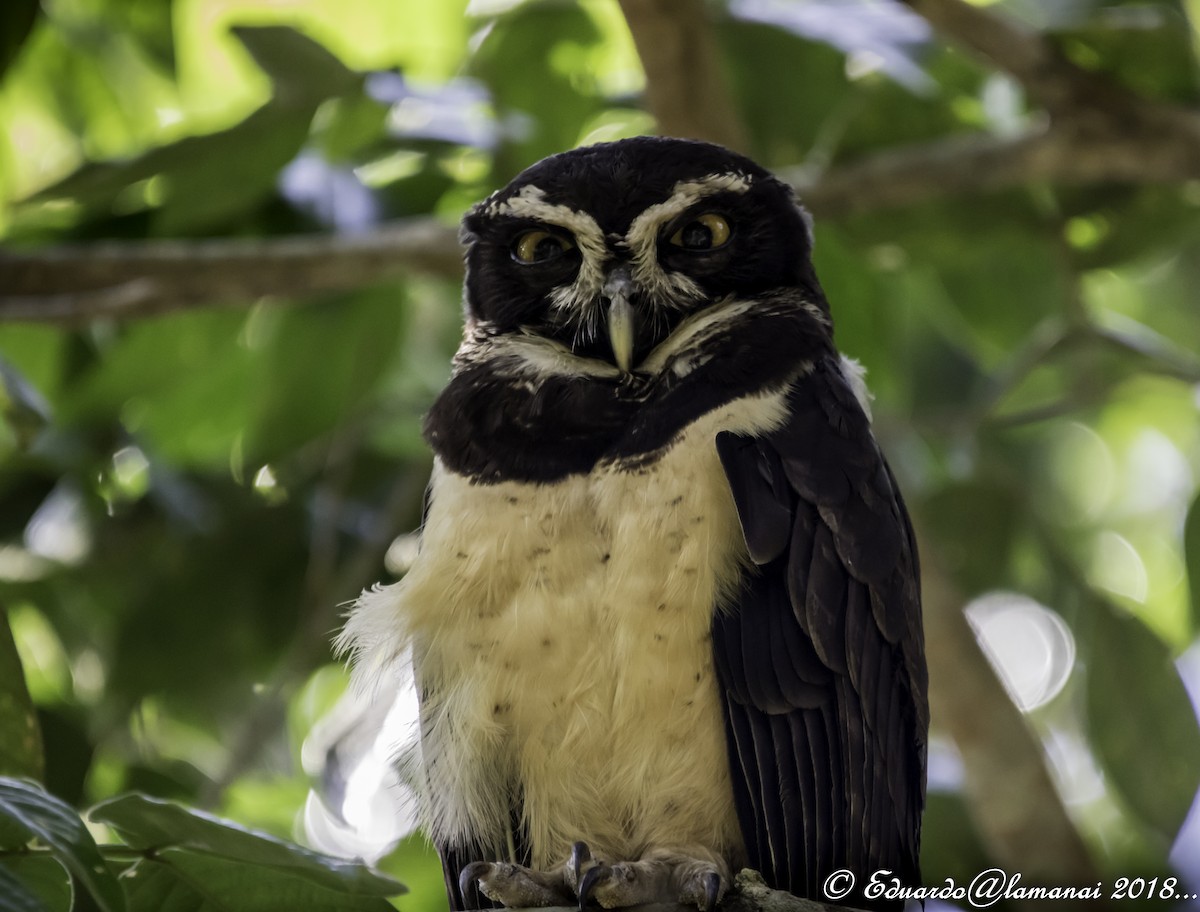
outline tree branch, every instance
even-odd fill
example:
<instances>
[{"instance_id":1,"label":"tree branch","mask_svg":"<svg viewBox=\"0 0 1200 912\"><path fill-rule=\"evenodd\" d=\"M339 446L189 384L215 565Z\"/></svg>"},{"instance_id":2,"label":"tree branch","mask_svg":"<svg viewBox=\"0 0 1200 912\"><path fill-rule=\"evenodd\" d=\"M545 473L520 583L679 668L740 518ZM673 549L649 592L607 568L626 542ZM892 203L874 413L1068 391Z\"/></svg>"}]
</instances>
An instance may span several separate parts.
<instances>
[{"instance_id":1,"label":"tree branch","mask_svg":"<svg viewBox=\"0 0 1200 912\"><path fill-rule=\"evenodd\" d=\"M745 130L734 104L725 78L707 4L702 0L618 0L633 37L646 77L645 101L663 135L708 140L742 152L749 149Z\"/></svg>"},{"instance_id":2,"label":"tree branch","mask_svg":"<svg viewBox=\"0 0 1200 912\"><path fill-rule=\"evenodd\" d=\"M311 235L276 238L108 242L59 246L24 252L0 252L0 320L77 325L98 317L131 318L219 303L248 303L266 295L300 297L318 292L357 288L415 271L450 278L461 277L461 251L452 228L434 219L413 219L382 226L371 233L346 237ZM1166 108L1156 124L1135 120L1109 124L1107 135L1051 125L1014 138L967 136L884 152L832 169L814 179L800 172L785 172L813 214L827 220L946 196L994 191L1038 181L1072 184L1103 182L1158 183L1200 179L1200 114Z\"/></svg>"},{"instance_id":3,"label":"tree branch","mask_svg":"<svg viewBox=\"0 0 1200 912\"><path fill-rule=\"evenodd\" d=\"M856 912L853 908L800 898L788 893L769 888L759 873L749 869L744 869L736 875L734 886L721 904L721 912Z\"/></svg>"},{"instance_id":4,"label":"tree branch","mask_svg":"<svg viewBox=\"0 0 1200 912\"><path fill-rule=\"evenodd\" d=\"M1031 97L1045 108L1052 120L1052 130L1067 147L1061 151L1081 157L1059 168L1079 181L1128 180L1138 182L1143 171L1153 175L1149 180L1186 179L1196 177L1196 154L1200 138L1200 116L1196 111L1150 99L1066 59L1050 41L1035 31L1023 27L1008 18L962 0L902 0L950 40L1016 79ZM1047 177L1058 179L1061 175L1052 171Z\"/></svg>"},{"instance_id":5,"label":"tree branch","mask_svg":"<svg viewBox=\"0 0 1200 912\"><path fill-rule=\"evenodd\" d=\"M782 171L781 176L795 186L806 207L817 216L825 219L914 204L929 199L961 193L976 193L1024 184L1047 171L1046 160L1054 155L1054 140L1043 131L1036 131L1013 138L968 135L915 146L901 147L833 168L814 179L806 174L804 167Z\"/></svg>"},{"instance_id":6,"label":"tree branch","mask_svg":"<svg viewBox=\"0 0 1200 912\"><path fill-rule=\"evenodd\" d=\"M834 168L808 184L802 171L785 171L809 209L821 217L833 217L908 205L943 197L996 191L1038 182L1072 185L1100 183L1176 183L1200 178L1200 114L1168 108L1157 118L1128 119L1122 124L1115 121L1080 130L1077 124L1040 126L1015 137L968 135L884 152Z\"/></svg>"},{"instance_id":7,"label":"tree branch","mask_svg":"<svg viewBox=\"0 0 1200 912\"><path fill-rule=\"evenodd\" d=\"M1014 21L962 0L901 0L908 6L927 20L939 32L993 66L1010 74L1021 84L1029 95L1050 110L1063 110L1077 102L1079 89L1087 74L1065 59L1050 42L1037 32Z\"/></svg>"},{"instance_id":8,"label":"tree branch","mask_svg":"<svg viewBox=\"0 0 1200 912\"><path fill-rule=\"evenodd\" d=\"M992 669L962 611L964 600L938 566L935 549L921 542L922 583L929 668L931 713L939 725L951 734L962 757L965 771L964 789L973 818L994 862L1009 871L1020 872L1028 883L1090 884L1099 880L1096 869L1065 808L1046 767L1043 750Z\"/></svg>"},{"instance_id":9,"label":"tree branch","mask_svg":"<svg viewBox=\"0 0 1200 912\"><path fill-rule=\"evenodd\" d=\"M0 320L76 324L98 317L135 317L220 303L248 303L267 295L302 297L313 293L355 288L417 272L454 276L461 275L461 252L454 229L433 218L421 218L387 224L370 233L349 236L305 235L261 239L231 238L192 240L111 241L56 246L27 252L0 251Z\"/></svg>"},{"instance_id":10,"label":"tree branch","mask_svg":"<svg viewBox=\"0 0 1200 912\"><path fill-rule=\"evenodd\" d=\"M1051 110L1051 117L1016 137L969 135L885 151L814 175L803 171L785 172L814 214L827 220L952 195L995 191L1036 182L1075 184L1112 182L1161 183L1200 179L1200 113L1140 98L1068 63L1040 36L961 0L906 0L949 37L1012 74ZM99 317L130 318L215 303L249 303L264 295L297 297L316 292L351 289L415 271L455 278L461 276L461 253L453 229L433 219L414 219L382 226L371 233L347 237L305 236L279 238L117 242L60 246L20 253L0 252L0 320L74 325ZM744 135L721 76L716 44L700 0L621 0L647 74L647 101L664 132L701 137L741 148Z\"/></svg>"}]
</instances>

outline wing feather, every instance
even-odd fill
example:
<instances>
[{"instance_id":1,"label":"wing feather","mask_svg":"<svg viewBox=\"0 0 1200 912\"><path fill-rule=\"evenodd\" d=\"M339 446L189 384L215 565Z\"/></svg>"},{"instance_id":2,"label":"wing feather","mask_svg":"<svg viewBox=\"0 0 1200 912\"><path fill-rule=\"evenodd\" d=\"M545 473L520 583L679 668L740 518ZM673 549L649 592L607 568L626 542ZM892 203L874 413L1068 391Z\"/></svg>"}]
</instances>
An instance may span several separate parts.
<instances>
[{"instance_id":1,"label":"wing feather","mask_svg":"<svg viewBox=\"0 0 1200 912\"><path fill-rule=\"evenodd\" d=\"M746 714L750 723L751 741L761 781L762 825L769 860L773 868L785 867L787 858L786 831L786 811L778 797L782 794L779 769L770 719L758 720Z\"/></svg>"},{"instance_id":2,"label":"wing feather","mask_svg":"<svg viewBox=\"0 0 1200 912\"><path fill-rule=\"evenodd\" d=\"M781 428L756 438L724 433L716 441L754 567L746 569L734 605L714 618L714 650L723 690L737 805L750 860L774 886L817 899L824 876L847 865L863 880L876 869L891 869L910 883L919 883L918 859L928 718L915 544L906 512L889 470L872 437L867 419L832 357L792 383L788 393L789 419ZM873 905L859 895L847 899L867 908Z\"/></svg>"},{"instance_id":3,"label":"wing feather","mask_svg":"<svg viewBox=\"0 0 1200 912\"><path fill-rule=\"evenodd\" d=\"M817 523L807 590L803 592L792 592L792 602L798 617L803 609L804 626L822 663L834 673L846 674L846 651L844 610L848 580L844 567L838 559L833 533L825 523Z\"/></svg>"},{"instance_id":4,"label":"wing feather","mask_svg":"<svg viewBox=\"0 0 1200 912\"><path fill-rule=\"evenodd\" d=\"M832 796L834 773L832 768L833 754L826 739L826 730L823 713L809 711L803 713L804 729L793 733L792 746L800 736L808 746L816 778L815 800L813 820L833 821ZM834 861L832 826L811 828L814 850L811 870Z\"/></svg>"},{"instance_id":5,"label":"wing feather","mask_svg":"<svg viewBox=\"0 0 1200 912\"><path fill-rule=\"evenodd\" d=\"M754 623L740 624L742 658L747 691L750 695L752 704L767 713L785 713L793 707L783 693L775 663L770 660L775 649L769 600L763 598L751 611L755 614Z\"/></svg>"},{"instance_id":6,"label":"wing feather","mask_svg":"<svg viewBox=\"0 0 1200 912\"><path fill-rule=\"evenodd\" d=\"M816 783L811 768L798 766L789 755L792 735L789 717L784 714L770 717L770 731L774 749L773 761L778 771L780 788L776 802L781 809L793 806L808 807L815 802ZM782 817L782 844L775 860L779 870L789 877L796 859L812 857L815 847L805 844L810 835L797 817L784 813Z\"/></svg>"},{"instance_id":7,"label":"wing feather","mask_svg":"<svg viewBox=\"0 0 1200 912\"><path fill-rule=\"evenodd\" d=\"M726 702L725 707L725 718L733 750L737 757L735 765L746 772L743 776L733 777L735 803L740 807L754 808L752 826L743 830L743 839L748 853L753 857L765 857L769 852L769 841L767 836L762 779L758 766L753 737L747 716L747 707L737 702Z\"/></svg>"},{"instance_id":8,"label":"wing feather","mask_svg":"<svg viewBox=\"0 0 1200 912\"><path fill-rule=\"evenodd\" d=\"M772 561L787 547L792 519L787 500L787 482L778 459L759 458L758 443L747 438L730 435L718 435L717 448L736 500L757 516L754 526L746 530L747 548L753 561L760 565Z\"/></svg>"}]
</instances>

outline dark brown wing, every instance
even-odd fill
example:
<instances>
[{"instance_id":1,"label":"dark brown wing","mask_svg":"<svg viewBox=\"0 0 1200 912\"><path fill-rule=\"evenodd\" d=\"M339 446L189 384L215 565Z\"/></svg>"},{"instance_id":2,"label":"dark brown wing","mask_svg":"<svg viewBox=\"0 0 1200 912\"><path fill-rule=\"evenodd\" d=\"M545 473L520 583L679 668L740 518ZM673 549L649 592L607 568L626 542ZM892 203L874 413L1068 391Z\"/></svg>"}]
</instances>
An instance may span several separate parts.
<instances>
[{"instance_id":1,"label":"dark brown wing","mask_svg":"<svg viewBox=\"0 0 1200 912\"><path fill-rule=\"evenodd\" d=\"M736 504L753 565L746 572L734 604L714 617L714 649L721 682L736 803L750 861L774 887L824 901L823 882L834 870L851 869L861 887L875 870L891 870L907 884L919 884L918 856L924 795L928 711L916 548L906 510L863 412L836 361L826 360L791 385L788 421L780 429L757 438L721 433L716 443ZM857 890L842 902L871 907Z\"/></svg>"}]
</instances>

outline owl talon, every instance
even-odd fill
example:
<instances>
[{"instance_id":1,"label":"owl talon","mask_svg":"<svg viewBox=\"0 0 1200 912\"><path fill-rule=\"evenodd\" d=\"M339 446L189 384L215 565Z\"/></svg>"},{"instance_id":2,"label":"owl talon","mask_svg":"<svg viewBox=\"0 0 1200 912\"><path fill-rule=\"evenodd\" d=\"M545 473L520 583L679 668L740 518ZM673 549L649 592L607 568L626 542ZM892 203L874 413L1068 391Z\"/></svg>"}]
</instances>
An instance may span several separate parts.
<instances>
[{"instance_id":1,"label":"owl talon","mask_svg":"<svg viewBox=\"0 0 1200 912\"><path fill-rule=\"evenodd\" d=\"M571 876L571 885L573 889L577 887L586 871L598 864L593 857L587 843L578 840L573 846L568 864Z\"/></svg>"},{"instance_id":2,"label":"owl talon","mask_svg":"<svg viewBox=\"0 0 1200 912\"><path fill-rule=\"evenodd\" d=\"M561 906L574 900L571 892L564 883L564 872L562 868L549 872L542 872L507 862L474 862L464 867L458 879L464 905L479 909L478 893L507 907L536 907Z\"/></svg>"},{"instance_id":3,"label":"owl talon","mask_svg":"<svg viewBox=\"0 0 1200 912\"><path fill-rule=\"evenodd\" d=\"M715 912L720 895L721 879L719 874L715 872L710 872L705 874L703 879L705 888L704 903L704 912Z\"/></svg>"},{"instance_id":4,"label":"owl talon","mask_svg":"<svg viewBox=\"0 0 1200 912\"><path fill-rule=\"evenodd\" d=\"M578 883L577 891L578 899L578 907L581 912L585 910L591 893L599 882L611 874L611 869L607 865L597 864L587 870L582 879Z\"/></svg>"},{"instance_id":5,"label":"owl talon","mask_svg":"<svg viewBox=\"0 0 1200 912\"><path fill-rule=\"evenodd\" d=\"M460 890L464 903L470 908L478 909L483 906L479 901L479 891L478 881L489 873L492 865L486 862L473 862L463 867L458 880Z\"/></svg>"}]
</instances>

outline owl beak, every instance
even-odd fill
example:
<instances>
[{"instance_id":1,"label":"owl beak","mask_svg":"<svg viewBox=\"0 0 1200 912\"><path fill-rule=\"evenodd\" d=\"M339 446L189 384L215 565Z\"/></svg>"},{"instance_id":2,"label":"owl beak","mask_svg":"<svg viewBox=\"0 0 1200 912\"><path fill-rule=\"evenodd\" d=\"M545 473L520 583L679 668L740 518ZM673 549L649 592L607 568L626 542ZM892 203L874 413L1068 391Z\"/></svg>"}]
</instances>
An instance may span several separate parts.
<instances>
[{"instance_id":1,"label":"owl beak","mask_svg":"<svg viewBox=\"0 0 1200 912\"><path fill-rule=\"evenodd\" d=\"M609 339L616 365L624 372L629 372L632 364L635 339L635 315L630 299L634 286L629 267L625 265L616 266L607 276L602 291L605 298L609 301L608 314L608 327Z\"/></svg>"}]
</instances>

